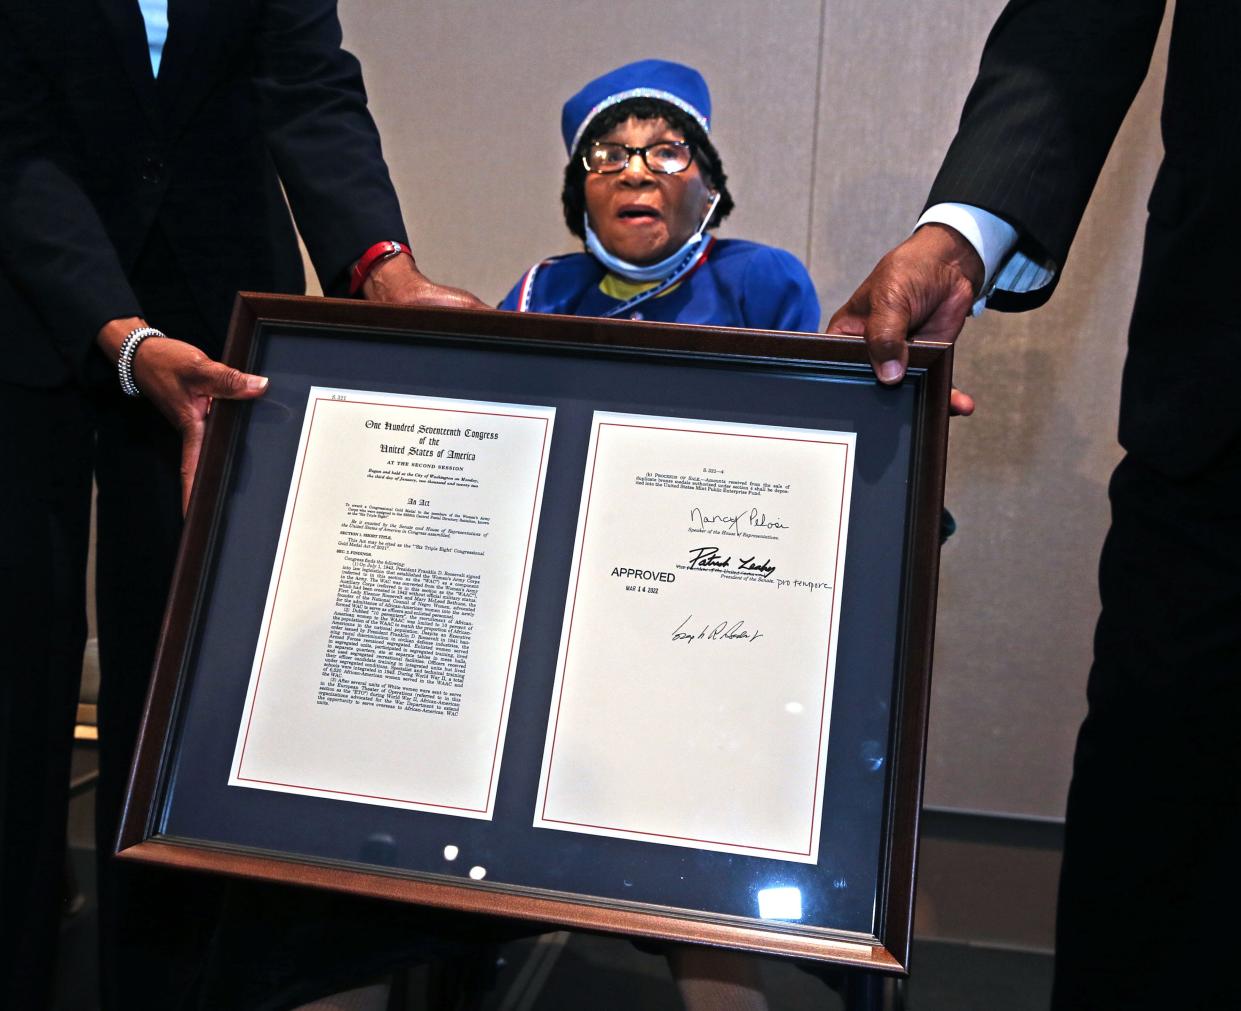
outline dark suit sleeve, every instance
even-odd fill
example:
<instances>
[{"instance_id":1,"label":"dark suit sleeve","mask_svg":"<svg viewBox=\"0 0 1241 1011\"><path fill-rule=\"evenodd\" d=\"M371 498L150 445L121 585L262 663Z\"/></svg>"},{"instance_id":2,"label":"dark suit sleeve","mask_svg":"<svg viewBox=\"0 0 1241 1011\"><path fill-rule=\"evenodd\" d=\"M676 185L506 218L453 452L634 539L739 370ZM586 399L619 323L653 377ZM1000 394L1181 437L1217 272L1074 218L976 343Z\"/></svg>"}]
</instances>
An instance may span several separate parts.
<instances>
[{"instance_id":1,"label":"dark suit sleeve","mask_svg":"<svg viewBox=\"0 0 1241 1011\"><path fill-rule=\"evenodd\" d=\"M0 270L41 320L75 376L82 380L99 329L110 319L141 315L139 304L93 204L77 184L74 157L60 140L55 126L62 121L59 104L42 74L33 66L6 17L0 13Z\"/></svg>"},{"instance_id":2,"label":"dark suit sleeve","mask_svg":"<svg viewBox=\"0 0 1241 1011\"><path fill-rule=\"evenodd\" d=\"M983 51L979 74L964 104L960 127L931 190L927 205L950 201L973 204L1000 216L1019 229L1018 248L1032 259L1054 265L1057 277L1043 288L1025 294L996 292L987 305L1000 309L1028 309L1043 303L1051 295L1098 175L1121 122L1147 72L1163 14L1165 0L1012 0L998 20Z\"/></svg>"},{"instance_id":3,"label":"dark suit sleeve","mask_svg":"<svg viewBox=\"0 0 1241 1011\"><path fill-rule=\"evenodd\" d=\"M345 289L348 268L374 243L384 240L407 241L399 206L381 151L379 135L367 108L359 61L341 48L342 34L334 0L272 0L265 5L257 38L258 85L269 147L295 217L325 292L339 294Z\"/></svg>"}]
</instances>

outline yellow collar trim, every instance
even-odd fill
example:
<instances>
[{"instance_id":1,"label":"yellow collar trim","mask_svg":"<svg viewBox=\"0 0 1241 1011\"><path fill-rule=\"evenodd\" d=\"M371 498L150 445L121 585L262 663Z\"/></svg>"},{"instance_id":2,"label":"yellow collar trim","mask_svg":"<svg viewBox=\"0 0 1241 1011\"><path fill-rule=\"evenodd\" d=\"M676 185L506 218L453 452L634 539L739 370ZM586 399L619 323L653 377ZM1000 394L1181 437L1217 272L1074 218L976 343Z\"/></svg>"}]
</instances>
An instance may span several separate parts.
<instances>
[{"instance_id":1,"label":"yellow collar trim","mask_svg":"<svg viewBox=\"0 0 1241 1011\"><path fill-rule=\"evenodd\" d=\"M660 282L656 281L648 282L631 282L608 271L599 284L599 288L605 295L618 301L626 301L657 286ZM656 298L662 298L679 288L681 282L677 282L666 291L660 293Z\"/></svg>"}]
</instances>

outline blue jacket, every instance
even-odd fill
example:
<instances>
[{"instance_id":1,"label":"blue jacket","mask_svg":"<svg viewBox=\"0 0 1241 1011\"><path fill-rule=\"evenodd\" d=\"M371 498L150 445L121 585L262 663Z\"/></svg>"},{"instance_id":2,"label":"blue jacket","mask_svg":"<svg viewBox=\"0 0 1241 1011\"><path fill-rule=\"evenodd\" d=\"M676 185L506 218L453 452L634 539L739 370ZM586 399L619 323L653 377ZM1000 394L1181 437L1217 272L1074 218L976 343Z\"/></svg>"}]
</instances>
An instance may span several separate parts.
<instances>
[{"instance_id":1,"label":"blue jacket","mask_svg":"<svg viewBox=\"0 0 1241 1011\"><path fill-rule=\"evenodd\" d=\"M817 295L807 271L796 257L783 250L743 240L713 240L700 265L666 293L638 304L627 317L653 321L809 332L818 331L820 311ZM614 297L619 279L612 277L604 284L607 272L593 256L583 252L545 260L531 269L534 273L528 311L585 316L601 316L622 303L623 298ZM512 311L519 308L522 289L531 274L527 271L498 307Z\"/></svg>"}]
</instances>

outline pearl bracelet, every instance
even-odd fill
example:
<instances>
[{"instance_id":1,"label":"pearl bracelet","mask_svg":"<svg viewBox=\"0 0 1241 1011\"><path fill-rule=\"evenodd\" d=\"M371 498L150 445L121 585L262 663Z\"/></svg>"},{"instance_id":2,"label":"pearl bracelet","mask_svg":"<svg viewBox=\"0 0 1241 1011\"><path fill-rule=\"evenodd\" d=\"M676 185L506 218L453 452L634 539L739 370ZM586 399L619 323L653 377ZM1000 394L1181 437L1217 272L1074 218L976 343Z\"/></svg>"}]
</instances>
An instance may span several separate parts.
<instances>
[{"instance_id":1,"label":"pearl bracelet","mask_svg":"<svg viewBox=\"0 0 1241 1011\"><path fill-rule=\"evenodd\" d=\"M146 339L152 337L167 337L162 331L145 325L130 331L122 342L117 363L118 377L122 392L129 397L140 397L140 391L133 379L133 360L139 346Z\"/></svg>"}]
</instances>

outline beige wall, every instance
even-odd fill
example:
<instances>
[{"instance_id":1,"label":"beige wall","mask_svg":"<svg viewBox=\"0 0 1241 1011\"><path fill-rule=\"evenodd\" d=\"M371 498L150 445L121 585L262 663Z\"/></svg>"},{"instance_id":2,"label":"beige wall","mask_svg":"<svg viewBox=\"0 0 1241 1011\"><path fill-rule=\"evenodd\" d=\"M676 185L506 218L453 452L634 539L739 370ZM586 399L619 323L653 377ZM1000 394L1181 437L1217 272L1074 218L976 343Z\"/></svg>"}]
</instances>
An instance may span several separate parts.
<instances>
[{"instance_id":1,"label":"beige wall","mask_svg":"<svg viewBox=\"0 0 1241 1011\"><path fill-rule=\"evenodd\" d=\"M828 315L914 220L954 125L999 0L790 0L776 5L724 0L683 3L608 0L426 3L391 0L341 0L347 45L363 60L374 110L422 267L433 277L470 288L495 303L533 259L573 248L560 217L558 197L564 154L559 133L559 105L587 79L631 59L656 56L686 61L702 70L714 91L716 137L739 208L721 233L782 245L806 259ZM947 500L961 528L944 553L927 801L940 806L1054 817L1061 814L1097 607L1093 568L1106 521L1106 475L1118 457L1114 431L1123 337L1134 282L1145 195L1160 155L1156 124L1162 54L1123 131L1081 230L1062 288L1048 308L1021 317L989 315L967 326L957 368L958 384L978 397L978 416L954 424Z\"/></svg>"}]
</instances>

